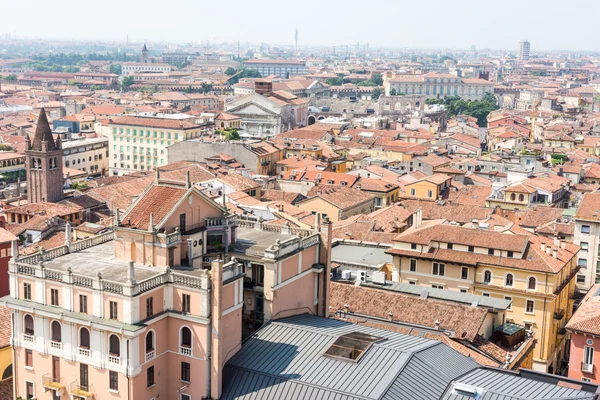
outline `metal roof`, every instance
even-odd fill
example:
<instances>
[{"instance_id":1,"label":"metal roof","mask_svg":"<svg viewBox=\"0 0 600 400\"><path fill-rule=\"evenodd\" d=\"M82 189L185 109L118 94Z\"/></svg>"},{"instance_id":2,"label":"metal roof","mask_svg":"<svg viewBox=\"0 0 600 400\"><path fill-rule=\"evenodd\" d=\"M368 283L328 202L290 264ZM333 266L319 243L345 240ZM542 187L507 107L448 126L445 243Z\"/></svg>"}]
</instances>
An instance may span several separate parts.
<instances>
[{"instance_id":1,"label":"metal roof","mask_svg":"<svg viewBox=\"0 0 600 400\"><path fill-rule=\"evenodd\" d=\"M385 285L376 284L369 282L360 285L365 286L392 291L420 296L427 291L427 298L431 298L450 301L483 307L505 310L510 306L512 300L484 296L468 293L463 293L452 290L436 289L417 285L413 285L406 283L386 281Z\"/></svg>"},{"instance_id":2,"label":"metal roof","mask_svg":"<svg viewBox=\"0 0 600 400\"><path fill-rule=\"evenodd\" d=\"M332 261L337 262L341 264L370 266L372 268L376 268L386 263L392 263L393 259L393 256L385 253L388 248L359 245L340 244L332 247Z\"/></svg>"},{"instance_id":3,"label":"metal roof","mask_svg":"<svg viewBox=\"0 0 600 400\"><path fill-rule=\"evenodd\" d=\"M594 399L594 393L540 381L523 377L512 371L505 371L482 368L472 371L456 381L459 383L479 388L484 392L480 400L506 400L519 399L523 400L576 399ZM443 397L444 400L473 400L473 397L455 394L450 388L446 396ZM561 377L553 376L553 378L560 379Z\"/></svg>"},{"instance_id":4,"label":"metal roof","mask_svg":"<svg viewBox=\"0 0 600 400\"><path fill-rule=\"evenodd\" d=\"M410 390L423 394L423 399L438 398L450 382L459 375L478 367L477 363L439 342L422 338L319 317L304 315L273 322L255 334L228 363L223 385L224 390L222 399L300 399L304 398L375 399L406 400L419 398L408 394ZM373 344L357 362L329 357L322 355L339 335L356 331L387 338L387 340ZM448 363L446 367L438 368L440 363ZM433 393L438 397L430 397Z\"/></svg>"}]
</instances>

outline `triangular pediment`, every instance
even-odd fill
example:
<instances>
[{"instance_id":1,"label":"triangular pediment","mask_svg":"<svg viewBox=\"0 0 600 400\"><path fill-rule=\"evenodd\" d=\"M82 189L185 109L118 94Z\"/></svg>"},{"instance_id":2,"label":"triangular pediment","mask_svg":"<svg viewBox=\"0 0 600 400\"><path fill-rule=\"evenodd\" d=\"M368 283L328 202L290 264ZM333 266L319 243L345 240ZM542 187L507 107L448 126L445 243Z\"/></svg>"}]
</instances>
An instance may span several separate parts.
<instances>
[{"instance_id":1,"label":"triangular pediment","mask_svg":"<svg viewBox=\"0 0 600 400\"><path fill-rule=\"evenodd\" d=\"M265 107L253 102L248 102L227 110L228 113L234 113L239 116L246 115L261 115L278 116L278 114L272 111Z\"/></svg>"}]
</instances>

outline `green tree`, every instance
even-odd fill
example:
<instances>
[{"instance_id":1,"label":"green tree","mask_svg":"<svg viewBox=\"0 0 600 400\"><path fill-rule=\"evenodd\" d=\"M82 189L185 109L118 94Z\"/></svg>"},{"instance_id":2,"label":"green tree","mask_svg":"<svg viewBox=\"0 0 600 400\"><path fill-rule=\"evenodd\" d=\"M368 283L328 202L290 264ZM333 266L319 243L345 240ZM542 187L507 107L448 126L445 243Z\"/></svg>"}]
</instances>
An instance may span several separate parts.
<instances>
[{"instance_id":1,"label":"green tree","mask_svg":"<svg viewBox=\"0 0 600 400\"><path fill-rule=\"evenodd\" d=\"M393 87L390 91L390 96L396 96L397 94L395 87L394 89Z\"/></svg>"},{"instance_id":2,"label":"green tree","mask_svg":"<svg viewBox=\"0 0 600 400\"><path fill-rule=\"evenodd\" d=\"M383 84L383 79L381 74L379 73L373 73L370 79L370 81L374 83L377 86L382 86Z\"/></svg>"},{"instance_id":3,"label":"green tree","mask_svg":"<svg viewBox=\"0 0 600 400\"><path fill-rule=\"evenodd\" d=\"M110 66L110 73L120 75L122 72L122 65L120 64L115 64L111 63Z\"/></svg>"},{"instance_id":4,"label":"green tree","mask_svg":"<svg viewBox=\"0 0 600 400\"><path fill-rule=\"evenodd\" d=\"M212 91L213 90L213 86L211 82L210 84L202 81L201 86L201 92L204 93L208 93Z\"/></svg>"},{"instance_id":5,"label":"green tree","mask_svg":"<svg viewBox=\"0 0 600 400\"><path fill-rule=\"evenodd\" d=\"M189 86L185 88L184 92L187 93L192 93L192 89L191 86Z\"/></svg>"},{"instance_id":6,"label":"green tree","mask_svg":"<svg viewBox=\"0 0 600 400\"><path fill-rule=\"evenodd\" d=\"M378 88L373 89L372 94L372 100L378 100L381 95L381 89L377 87Z\"/></svg>"},{"instance_id":7,"label":"green tree","mask_svg":"<svg viewBox=\"0 0 600 400\"><path fill-rule=\"evenodd\" d=\"M13 81L17 79L17 76L14 74L9 74L11 75L7 75L4 79L6 81Z\"/></svg>"},{"instance_id":8,"label":"green tree","mask_svg":"<svg viewBox=\"0 0 600 400\"><path fill-rule=\"evenodd\" d=\"M236 70L234 68L230 67L228 67L224 72L225 75L230 76L231 76L236 73Z\"/></svg>"},{"instance_id":9,"label":"green tree","mask_svg":"<svg viewBox=\"0 0 600 400\"><path fill-rule=\"evenodd\" d=\"M128 75L123 78L122 83L121 83L123 88L128 88L132 85L134 84L134 80L132 76Z\"/></svg>"},{"instance_id":10,"label":"green tree","mask_svg":"<svg viewBox=\"0 0 600 400\"><path fill-rule=\"evenodd\" d=\"M240 140L241 138L236 128L228 128L223 130L218 130L215 132L217 135L221 135L223 138L223 140L229 141L236 140Z\"/></svg>"}]
</instances>

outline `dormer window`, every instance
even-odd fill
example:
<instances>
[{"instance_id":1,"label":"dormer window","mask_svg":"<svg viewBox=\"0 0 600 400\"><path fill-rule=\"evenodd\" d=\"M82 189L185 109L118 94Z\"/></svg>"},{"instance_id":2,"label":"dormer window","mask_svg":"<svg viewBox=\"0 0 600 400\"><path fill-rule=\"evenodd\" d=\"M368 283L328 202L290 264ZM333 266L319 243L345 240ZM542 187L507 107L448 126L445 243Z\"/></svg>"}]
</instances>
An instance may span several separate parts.
<instances>
[{"instance_id":1,"label":"dormer window","mask_svg":"<svg viewBox=\"0 0 600 400\"><path fill-rule=\"evenodd\" d=\"M370 348L372 344L386 340L385 338L374 336L359 332L353 332L351 333L339 336L335 341L326 351L323 355L343 359L349 361L358 362L361 357Z\"/></svg>"}]
</instances>

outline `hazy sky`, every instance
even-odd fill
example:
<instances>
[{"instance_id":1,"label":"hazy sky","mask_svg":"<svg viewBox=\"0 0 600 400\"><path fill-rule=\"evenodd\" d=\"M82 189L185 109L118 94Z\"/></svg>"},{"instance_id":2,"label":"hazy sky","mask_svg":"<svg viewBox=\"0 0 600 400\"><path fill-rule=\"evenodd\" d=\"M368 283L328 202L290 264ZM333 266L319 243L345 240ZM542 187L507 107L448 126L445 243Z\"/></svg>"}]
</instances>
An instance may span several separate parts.
<instances>
[{"instance_id":1,"label":"hazy sky","mask_svg":"<svg viewBox=\"0 0 600 400\"><path fill-rule=\"evenodd\" d=\"M102 0L98 1L64 0L0 0L0 8L4 16L0 25L0 33L15 33L21 37L31 37L73 39L109 39L124 40L127 34L131 41L158 41L197 42L201 40L266 42L276 44L292 44L295 26L299 28L299 45L350 45L369 42L370 46L432 48L468 48L473 44L479 48L516 49L518 40L528 38L532 44L532 50L600 50L600 0L427 0L303 0L299 1L273 0L225 0L221 1L183 0L168 1L162 0Z\"/></svg>"}]
</instances>

